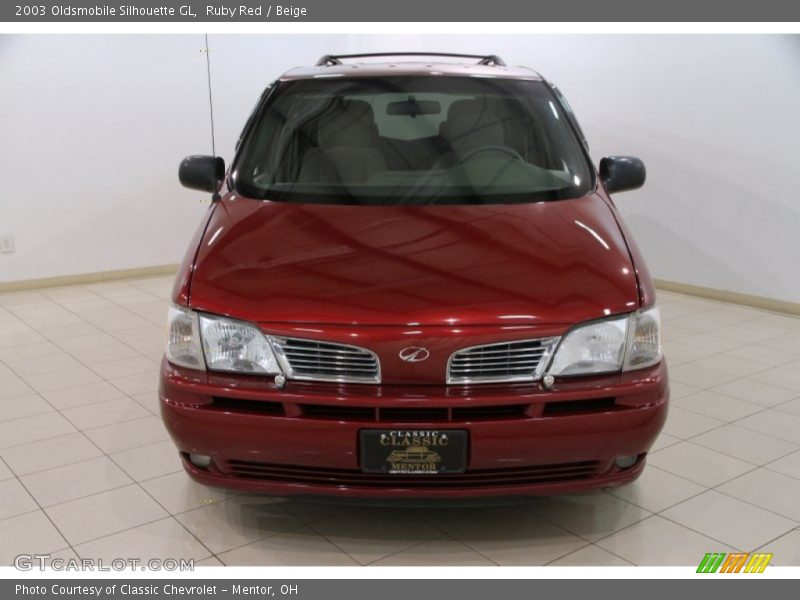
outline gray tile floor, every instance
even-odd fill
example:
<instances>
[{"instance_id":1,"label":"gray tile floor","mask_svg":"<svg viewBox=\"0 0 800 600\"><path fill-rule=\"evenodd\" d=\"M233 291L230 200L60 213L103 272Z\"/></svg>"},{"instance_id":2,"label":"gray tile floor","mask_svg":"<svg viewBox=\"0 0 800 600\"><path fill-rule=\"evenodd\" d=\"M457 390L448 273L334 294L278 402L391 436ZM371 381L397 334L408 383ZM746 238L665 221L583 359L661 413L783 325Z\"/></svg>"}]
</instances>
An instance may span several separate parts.
<instances>
[{"instance_id":1,"label":"gray tile floor","mask_svg":"<svg viewBox=\"0 0 800 600\"><path fill-rule=\"evenodd\" d=\"M773 565L800 565L800 319L674 294L660 293L673 393L671 413L642 478L629 486L576 496L535 499L516 506L410 509L330 505L229 493L196 485L185 476L159 419L156 393L165 311L172 279L166 277L47 289L0 295L0 564L9 564L18 553L48 553L60 557L186 557L203 564L258 565L696 565L705 552L760 549L774 552Z\"/></svg>"}]
</instances>

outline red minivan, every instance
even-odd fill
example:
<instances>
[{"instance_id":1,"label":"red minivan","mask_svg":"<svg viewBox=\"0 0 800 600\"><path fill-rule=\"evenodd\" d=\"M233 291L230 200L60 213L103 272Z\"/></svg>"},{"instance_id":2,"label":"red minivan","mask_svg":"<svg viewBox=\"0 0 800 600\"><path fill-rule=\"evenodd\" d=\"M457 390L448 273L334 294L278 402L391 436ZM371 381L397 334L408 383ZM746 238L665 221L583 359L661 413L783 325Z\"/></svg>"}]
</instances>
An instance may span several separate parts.
<instances>
[{"instance_id":1,"label":"red minivan","mask_svg":"<svg viewBox=\"0 0 800 600\"><path fill-rule=\"evenodd\" d=\"M646 178L643 162L631 157L605 157L595 170L576 118L557 88L531 69L506 67L498 56L400 55L324 56L315 67L291 70L267 88L245 126L229 169L218 156L187 157L178 170L182 185L212 193L214 199L184 259L174 287L160 390L162 416L191 476L202 483L275 495L448 498L554 494L621 484L636 479L665 420L669 391L653 285L643 259L608 194L640 187Z\"/></svg>"}]
</instances>

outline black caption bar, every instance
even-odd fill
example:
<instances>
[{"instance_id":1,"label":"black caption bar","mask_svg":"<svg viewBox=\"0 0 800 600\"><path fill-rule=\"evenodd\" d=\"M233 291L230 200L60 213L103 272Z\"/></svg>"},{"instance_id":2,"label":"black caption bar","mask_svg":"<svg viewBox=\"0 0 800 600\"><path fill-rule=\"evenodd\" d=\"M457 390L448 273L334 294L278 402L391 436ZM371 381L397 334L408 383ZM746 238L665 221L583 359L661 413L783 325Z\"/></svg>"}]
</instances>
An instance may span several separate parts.
<instances>
[{"instance_id":1,"label":"black caption bar","mask_svg":"<svg viewBox=\"0 0 800 600\"><path fill-rule=\"evenodd\" d=\"M626 580L605 579L601 580L552 579L522 580L505 579L493 580L382 580L378 579L294 580L229 580L221 579L129 580L99 579L95 580L55 579L0 580L0 597L9 600L84 600L94 598L105 600L149 599L154 600L313 600L350 600L357 599L384 600L435 599L484 600L495 598L506 600L530 600L534 598L646 598L650 600L666 600L699 598L722 594L727 600L752 599L757 593L762 597L795 597L791 592L797 583L789 579L716 578L714 582L706 578L655 580L650 579Z\"/></svg>"},{"instance_id":2,"label":"black caption bar","mask_svg":"<svg viewBox=\"0 0 800 600\"><path fill-rule=\"evenodd\" d=\"M255 0L216 0L202 3L183 0L125 0L117 4L98 0L4 0L0 5L0 21L7 22L230 22L306 21L311 22L659 22L800 22L800 3L783 0L760 0L756 2L740 0L672 0L665 2L634 0L493 0L489 3L476 0L404 0L400 3L375 0L295 0L282 4L262 2Z\"/></svg>"},{"instance_id":3,"label":"black caption bar","mask_svg":"<svg viewBox=\"0 0 800 600\"><path fill-rule=\"evenodd\" d=\"M599 580L554 579L520 580L509 579L489 580L382 580L378 579L294 580L226 580L222 579L128 580L29 579L25 580L0 580L0 598L19 600L83 600L93 598L105 600L126 600L148 598L152 600L327 600L377 599L382 600L436 599L483 600L498 598L505 600L530 600L534 598L645 598L653 600L691 599L723 594L727 600L752 599L757 593L762 597L790 597L796 582L790 579L717 578L713 581L703 577L694 579L651 580L646 579L628 580L603 579Z\"/></svg>"}]
</instances>

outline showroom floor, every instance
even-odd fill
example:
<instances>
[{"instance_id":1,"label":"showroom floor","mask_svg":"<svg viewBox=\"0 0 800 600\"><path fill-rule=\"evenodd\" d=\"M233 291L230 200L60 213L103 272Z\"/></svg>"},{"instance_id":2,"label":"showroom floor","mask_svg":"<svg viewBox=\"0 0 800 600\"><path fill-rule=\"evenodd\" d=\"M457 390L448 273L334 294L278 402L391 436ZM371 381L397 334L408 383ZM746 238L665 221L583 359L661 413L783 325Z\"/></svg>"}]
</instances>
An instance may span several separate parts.
<instances>
[{"instance_id":1,"label":"showroom floor","mask_svg":"<svg viewBox=\"0 0 800 600\"><path fill-rule=\"evenodd\" d=\"M626 487L579 496L537 499L512 506L395 508L342 506L230 494L193 484L185 474L159 420L156 391L170 276L0 294L0 564L9 564L19 553L50 553L55 557L187 557L200 564L309 565L696 565L706 552L761 549L774 552L773 565L800 564L800 319L669 293L660 293L672 387L671 414L640 481Z\"/></svg>"}]
</instances>

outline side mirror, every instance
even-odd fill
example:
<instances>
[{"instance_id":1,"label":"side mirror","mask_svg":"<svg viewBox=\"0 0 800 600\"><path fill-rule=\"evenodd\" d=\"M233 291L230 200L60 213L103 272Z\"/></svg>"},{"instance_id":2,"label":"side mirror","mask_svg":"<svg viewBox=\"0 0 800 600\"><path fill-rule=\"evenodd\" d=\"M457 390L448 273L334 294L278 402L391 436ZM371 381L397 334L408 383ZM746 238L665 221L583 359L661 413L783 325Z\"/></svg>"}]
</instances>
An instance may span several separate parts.
<instances>
[{"instance_id":1,"label":"side mirror","mask_svg":"<svg viewBox=\"0 0 800 600\"><path fill-rule=\"evenodd\" d=\"M219 157L200 155L186 157L181 163L179 169L179 181L183 186L188 188L212 193L216 193L220 182L224 177L225 173L225 164L223 159Z\"/></svg>"},{"instance_id":2,"label":"side mirror","mask_svg":"<svg viewBox=\"0 0 800 600\"><path fill-rule=\"evenodd\" d=\"M610 193L632 190L639 188L645 183L646 175L646 170L643 162L639 159L635 157L625 156L614 156L604 158L600 161L599 170L599 174L606 187L606 190Z\"/></svg>"}]
</instances>

